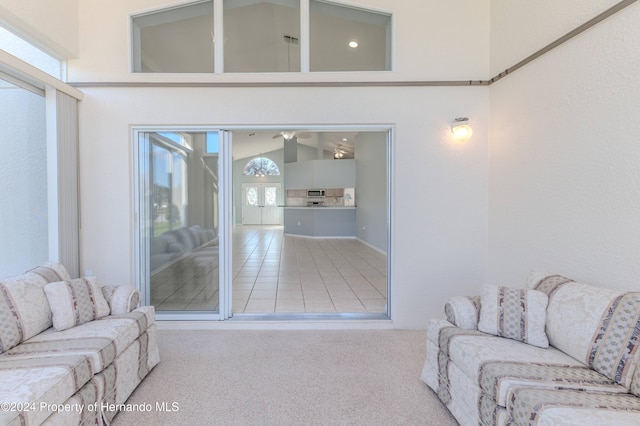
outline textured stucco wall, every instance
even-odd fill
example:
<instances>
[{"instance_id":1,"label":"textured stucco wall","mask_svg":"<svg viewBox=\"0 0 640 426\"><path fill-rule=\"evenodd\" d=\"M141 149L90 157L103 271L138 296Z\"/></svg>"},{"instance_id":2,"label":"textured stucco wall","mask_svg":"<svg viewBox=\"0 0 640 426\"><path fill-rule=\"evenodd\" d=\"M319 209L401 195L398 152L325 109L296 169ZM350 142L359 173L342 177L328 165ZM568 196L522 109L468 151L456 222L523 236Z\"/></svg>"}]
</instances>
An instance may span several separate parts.
<instances>
[{"instance_id":1,"label":"textured stucco wall","mask_svg":"<svg viewBox=\"0 0 640 426\"><path fill-rule=\"evenodd\" d=\"M538 0L534 2L523 0L491 0L491 26L490 37L491 49L490 62L491 76L494 76L581 25L619 2L619 0L602 0L585 2L581 0Z\"/></svg>"},{"instance_id":2,"label":"textured stucco wall","mask_svg":"<svg viewBox=\"0 0 640 426\"><path fill-rule=\"evenodd\" d=\"M640 147L638 143L640 108L640 4L636 3L506 78L491 86L491 110L489 196L489 279L495 284L522 285L529 269L541 269L559 273L604 287L640 290ZM495 21L495 32L518 40L520 31ZM513 16L536 16L537 3L516 2L524 8ZM547 20L563 20L578 8L556 14L550 5L546 10ZM496 15L495 5L505 6L504 13L515 13L510 1L492 3ZM603 10L608 2L598 2Z\"/></svg>"}]
</instances>

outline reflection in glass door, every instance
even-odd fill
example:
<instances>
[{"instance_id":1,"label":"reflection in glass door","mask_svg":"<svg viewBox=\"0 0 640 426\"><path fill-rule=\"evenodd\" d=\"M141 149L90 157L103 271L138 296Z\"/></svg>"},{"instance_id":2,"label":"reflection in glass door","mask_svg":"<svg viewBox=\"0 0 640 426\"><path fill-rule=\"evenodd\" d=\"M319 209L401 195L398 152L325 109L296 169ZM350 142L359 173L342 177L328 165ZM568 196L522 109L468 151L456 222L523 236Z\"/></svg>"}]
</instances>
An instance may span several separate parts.
<instances>
[{"instance_id":1,"label":"reflection in glass door","mask_svg":"<svg viewBox=\"0 0 640 426\"><path fill-rule=\"evenodd\" d=\"M219 311L220 291L219 221L218 154L217 133L197 132L139 132L138 137L138 239L138 262L140 286L144 291L145 302L155 306L157 313L205 311L210 313Z\"/></svg>"}]
</instances>

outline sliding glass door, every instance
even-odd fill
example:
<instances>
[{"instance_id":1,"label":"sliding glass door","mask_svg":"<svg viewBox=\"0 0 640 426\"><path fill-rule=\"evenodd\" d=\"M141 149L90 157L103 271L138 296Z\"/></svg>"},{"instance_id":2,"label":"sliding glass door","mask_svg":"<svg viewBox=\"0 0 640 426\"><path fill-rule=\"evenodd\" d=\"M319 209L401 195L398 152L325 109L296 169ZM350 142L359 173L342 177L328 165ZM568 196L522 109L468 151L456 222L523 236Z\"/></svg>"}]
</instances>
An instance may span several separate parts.
<instances>
[{"instance_id":1,"label":"sliding glass door","mask_svg":"<svg viewBox=\"0 0 640 426\"><path fill-rule=\"evenodd\" d=\"M221 215L220 171L220 133L216 131L187 131L163 130L159 131L136 131L134 136L137 143L137 185L136 200L137 212L136 249L139 286L147 304L154 305L159 316L181 319L188 317L207 317L220 320L226 310L221 307L224 261L221 248Z\"/></svg>"},{"instance_id":2,"label":"sliding glass door","mask_svg":"<svg viewBox=\"0 0 640 426\"><path fill-rule=\"evenodd\" d=\"M285 157L283 141L273 137L273 128L251 128L233 129L233 151L230 131L193 127L183 129L154 127L134 130L135 152L135 214L136 280L146 304L155 305L158 320L224 320L236 315L240 318L257 318L296 315L302 317L377 319L389 318L390 212L390 145L391 131L388 127L336 128L304 129L295 145L296 159ZM268 175L261 166L258 174L245 172L254 159L272 157L282 173ZM323 196L309 196L309 189L322 190ZM283 216L269 213L270 209L284 212Z\"/></svg>"}]
</instances>

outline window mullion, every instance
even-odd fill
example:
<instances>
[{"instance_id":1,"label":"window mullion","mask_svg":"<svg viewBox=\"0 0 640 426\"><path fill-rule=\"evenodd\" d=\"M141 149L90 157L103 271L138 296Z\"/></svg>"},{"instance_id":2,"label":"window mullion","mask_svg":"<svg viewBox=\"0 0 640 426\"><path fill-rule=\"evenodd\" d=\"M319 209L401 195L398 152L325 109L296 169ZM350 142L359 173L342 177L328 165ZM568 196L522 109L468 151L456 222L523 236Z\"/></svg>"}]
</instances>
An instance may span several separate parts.
<instances>
[{"instance_id":1,"label":"window mullion","mask_svg":"<svg viewBox=\"0 0 640 426\"><path fill-rule=\"evenodd\" d=\"M300 0L300 58L301 72L306 73L310 72L310 16L309 14L310 8L309 4L311 0Z\"/></svg>"},{"instance_id":2,"label":"window mullion","mask_svg":"<svg viewBox=\"0 0 640 426\"><path fill-rule=\"evenodd\" d=\"M214 73L219 74L224 73L224 30L223 21L224 9L223 0L212 0L214 3L214 14L213 12L214 21L213 25L214 31Z\"/></svg>"}]
</instances>

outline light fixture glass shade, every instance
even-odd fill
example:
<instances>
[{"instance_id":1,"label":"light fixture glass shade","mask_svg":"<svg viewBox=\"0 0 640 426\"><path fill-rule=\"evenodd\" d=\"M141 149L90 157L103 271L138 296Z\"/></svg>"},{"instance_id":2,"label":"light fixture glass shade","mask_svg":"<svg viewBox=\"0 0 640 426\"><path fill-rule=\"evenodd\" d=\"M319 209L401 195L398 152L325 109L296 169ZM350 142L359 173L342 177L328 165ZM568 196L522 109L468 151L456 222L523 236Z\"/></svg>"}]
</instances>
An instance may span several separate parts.
<instances>
[{"instance_id":1,"label":"light fixture glass shade","mask_svg":"<svg viewBox=\"0 0 640 426\"><path fill-rule=\"evenodd\" d=\"M463 141L468 140L471 136L473 132L471 127L469 123L469 118L464 117L454 119L453 124L452 122L451 128L453 135L456 140Z\"/></svg>"},{"instance_id":2,"label":"light fixture glass shade","mask_svg":"<svg viewBox=\"0 0 640 426\"><path fill-rule=\"evenodd\" d=\"M294 131L282 131L281 133L283 137L287 140L291 140L294 137L295 133Z\"/></svg>"}]
</instances>

